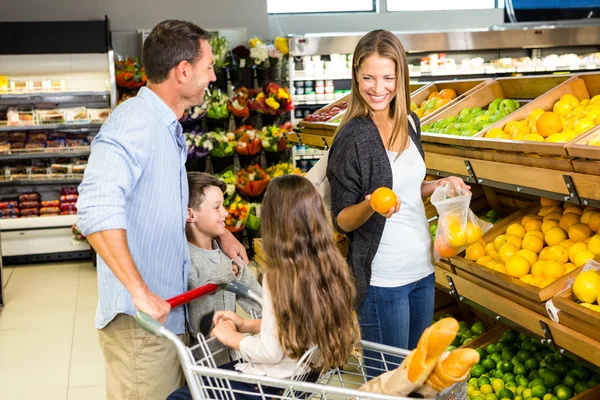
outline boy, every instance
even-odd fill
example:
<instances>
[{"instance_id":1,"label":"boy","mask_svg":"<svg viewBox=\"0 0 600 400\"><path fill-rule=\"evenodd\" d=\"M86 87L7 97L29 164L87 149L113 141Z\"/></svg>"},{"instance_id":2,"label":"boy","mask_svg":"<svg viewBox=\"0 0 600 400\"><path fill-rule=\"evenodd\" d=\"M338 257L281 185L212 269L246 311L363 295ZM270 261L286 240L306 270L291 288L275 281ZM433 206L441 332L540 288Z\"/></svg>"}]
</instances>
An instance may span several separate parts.
<instances>
[{"instance_id":1,"label":"boy","mask_svg":"<svg viewBox=\"0 0 600 400\"><path fill-rule=\"evenodd\" d=\"M244 284L252 290L262 296L262 289L250 271L237 261L230 260L220 249L215 239L223 234L225 230L225 219L228 214L223 205L224 198L223 194L226 188L224 183L208 174L197 172L188 172L189 198L186 223L186 234L189 246L191 264L188 282L188 290L210 283L220 284L237 280ZM193 338L196 338L199 331L201 318L212 311L224 311L229 310L235 312L237 300L242 308L248 313L254 312L259 316L262 308L252 300L241 298L237 299L235 294L227 291L219 291L213 294L202 297L190 303L189 308L189 316ZM226 350L215 353L225 347L215 340L210 343L210 348L215 358L216 365L220 365L230 361Z\"/></svg>"}]
</instances>

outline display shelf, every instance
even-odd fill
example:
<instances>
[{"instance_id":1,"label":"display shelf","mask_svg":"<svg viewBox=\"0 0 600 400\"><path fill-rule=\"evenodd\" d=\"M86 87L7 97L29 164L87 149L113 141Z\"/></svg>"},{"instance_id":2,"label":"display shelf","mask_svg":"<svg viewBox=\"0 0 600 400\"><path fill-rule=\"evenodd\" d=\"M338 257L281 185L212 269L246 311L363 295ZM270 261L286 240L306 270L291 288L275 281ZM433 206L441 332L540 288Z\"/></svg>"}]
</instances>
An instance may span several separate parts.
<instances>
[{"instance_id":1,"label":"display shelf","mask_svg":"<svg viewBox=\"0 0 600 400\"><path fill-rule=\"evenodd\" d=\"M77 176L69 177L63 176L65 177L50 178L46 178L42 179L40 178L30 179L22 178L6 180L0 180L0 187L10 186L31 185L68 185L72 184L81 183L83 176Z\"/></svg>"},{"instance_id":2,"label":"display shelf","mask_svg":"<svg viewBox=\"0 0 600 400\"><path fill-rule=\"evenodd\" d=\"M34 104L39 102L48 103L84 103L99 102L104 103L105 107L109 107L110 93L106 91L102 92L88 91L82 91L80 92L54 92L24 93L20 94L14 93L0 93L0 105L6 105L10 106L28 104Z\"/></svg>"},{"instance_id":3,"label":"display shelf","mask_svg":"<svg viewBox=\"0 0 600 400\"><path fill-rule=\"evenodd\" d=\"M0 154L0 161L11 161L22 160L37 159L60 158L73 158L89 156L91 151L89 147L85 148L65 148L65 150L60 150L48 148L40 151L29 151L17 152L13 154Z\"/></svg>"},{"instance_id":4,"label":"display shelf","mask_svg":"<svg viewBox=\"0 0 600 400\"><path fill-rule=\"evenodd\" d=\"M9 231L31 230L38 229L51 229L63 227L71 228L75 224L77 223L79 219L77 215L62 215L60 216L36 217L20 218L4 219L0 220L0 230L8 232Z\"/></svg>"},{"instance_id":5,"label":"display shelf","mask_svg":"<svg viewBox=\"0 0 600 400\"><path fill-rule=\"evenodd\" d=\"M91 123L87 124L55 124L33 125L4 126L0 126L0 132L26 131L41 130L58 130L81 131L86 131L99 130L103 124L100 123Z\"/></svg>"},{"instance_id":6,"label":"display shelf","mask_svg":"<svg viewBox=\"0 0 600 400\"><path fill-rule=\"evenodd\" d=\"M335 74L313 75L308 75L306 76L298 74L291 77L291 81L301 81L324 80L347 80L352 79L351 74ZM298 72L300 71L295 71Z\"/></svg>"},{"instance_id":7,"label":"display shelf","mask_svg":"<svg viewBox=\"0 0 600 400\"><path fill-rule=\"evenodd\" d=\"M297 100L293 103L297 106L321 105L326 105L336 100L337 99L330 99L326 100Z\"/></svg>"}]
</instances>

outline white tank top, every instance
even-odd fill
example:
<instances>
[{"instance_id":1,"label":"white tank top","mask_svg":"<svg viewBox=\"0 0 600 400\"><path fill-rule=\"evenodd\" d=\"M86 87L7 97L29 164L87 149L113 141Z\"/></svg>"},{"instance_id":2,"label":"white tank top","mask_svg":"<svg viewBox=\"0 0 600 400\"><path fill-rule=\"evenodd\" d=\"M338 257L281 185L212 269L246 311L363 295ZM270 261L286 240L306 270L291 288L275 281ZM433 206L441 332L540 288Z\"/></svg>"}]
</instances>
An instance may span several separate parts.
<instances>
[{"instance_id":1,"label":"white tank top","mask_svg":"<svg viewBox=\"0 0 600 400\"><path fill-rule=\"evenodd\" d=\"M398 153L387 151L392 168L393 180L393 190L401 201L400 211L394 214L391 218L387 219L379 246L372 263L371 285L381 287L394 287L403 286L417 281L434 272L431 256L431 238L423 201L421 197L421 186L426 174L425 162L411 138L409 147L396 159Z\"/></svg>"}]
</instances>

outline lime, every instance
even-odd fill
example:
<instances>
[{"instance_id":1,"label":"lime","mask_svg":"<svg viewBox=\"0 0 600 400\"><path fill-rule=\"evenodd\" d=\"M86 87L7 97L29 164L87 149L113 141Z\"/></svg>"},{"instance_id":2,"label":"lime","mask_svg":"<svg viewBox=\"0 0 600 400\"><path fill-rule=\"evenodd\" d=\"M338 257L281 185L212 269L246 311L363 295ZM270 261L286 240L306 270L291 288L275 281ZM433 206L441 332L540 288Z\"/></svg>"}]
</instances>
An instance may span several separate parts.
<instances>
[{"instance_id":1,"label":"lime","mask_svg":"<svg viewBox=\"0 0 600 400\"><path fill-rule=\"evenodd\" d=\"M505 383L505 389L509 389L510 390L514 393L516 394L517 390L517 386L515 382L507 382L509 383Z\"/></svg>"},{"instance_id":2,"label":"lime","mask_svg":"<svg viewBox=\"0 0 600 400\"><path fill-rule=\"evenodd\" d=\"M589 382L588 382L591 388L595 386L599 383L600 383L600 376L596 375L595 374Z\"/></svg>"},{"instance_id":3,"label":"lime","mask_svg":"<svg viewBox=\"0 0 600 400\"><path fill-rule=\"evenodd\" d=\"M531 380L529 384L528 383L528 388L533 388L534 386L543 385L544 385L543 379L539 378L537 378L532 380Z\"/></svg>"},{"instance_id":4,"label":"lime","mask_svg":"<svg viewBox=\"0 0 600 400\"><path fill-rule=\"evenodd\" d=\"M492 393L491 393L487 395L486 396L484 400L498 400L498 398L496 394Z\"/></svg>"},{"instance_id":5,"label":"lime","mask_svg":"<svg viewBox=\"0 0 600 400\"><path fill-rule=\"evenodd\" d=\"M514 366L513 372L517 375L524 375L526 372L526 367L522 364L518 364Z\"/></svg>"},{"instance_id":6,"label":"lime","mask_svg":"<svg viewBox=\"0 0 600 400\"><path fill-rule=\"evenodd\" d=\"M510 361L502 361L500 366L500 370L504 373L512 372L514 367Z\"/></svg>"},{"instance_id":7,"label":"lime","mask_svg":"<svg viewBox=\"0 0 600 400\"><path fill-rule=\"evenodd\" d=\"M488 375L491 377L495 377L496 371L498 370L494 369L490 371L489 371Z\"/></svg>"},{"instance_id":8,"label":"lime","mask_svg":"<svg viewBox=\"0 0 600 400\"><path fill-rule=\"evenodd\" d=\"M450 352L456 349L457 347L453 345L449 345L446 349L446 351Z\"/></svg>"},{"instance_id":9,"label":"lime","mask_svg":"<svg viewBox=\"0 0 600 400\"><path fill-rule=\"evenodd\" d=\"M539 367L539 362L535 358L531 358L527 360L524 365L528 371L532 371L538 369Z\"/></svg>"},{"instance_id":10,"label":"lime","mask_svg":"<svg viewBox=\"0 0 600 400\"><path fill-rule=\"evenodd\" d=\"M539 378L539 374L537 370L535 370L530 372L527 378L531 381L537 378Z\"/></svg>"},{"instance_id":11,"label":"lime","mask_svg":"<svg viewBox=\"0 0 600 400\"><path fill-rule=\"evenodd\" d=\"M518 386L528 387L529 381L527 378L523 377L517 377L515 382L516 382Z\"/></svg>"},{"instance_id":12,"label":"lime","mask_svg":"<svg viewBox=\"0 0 600 400\"><path fill-rule=\"evenodd\" d=\"M498 398L501 399L505 399L505 398L513 400L515 396L514 393L510 390L506 389L502 389L498 394Z\"/></svg>"},{"instance_id":13,"label":"lime","mask_svg":"<svg viewBox=\"0 0 600 400\"><path fill-rule=\"evenodd\" d=\"M516 355L513 349L511 348L504 348L501 354L503 360L511 360Z\"/></svg>"},{"instance_id":14,"label":"lime","mask_svg":"<svg viewBox=\"0 0 600 400\"><path fill-rule=\"evenodd\" d=\"M545 394L542 400L553 400L551 399L555 396L551 393L547 393L546 396Z\"/></svg>"},{"instance_id":15,"label":"lime","mask_svg":"<svg viewBox=\"0 0 600 400\"><path fill-rule=\"evenodd\" d=\"M515 374L513 373L505 373L502 379L503 379L505 383L511 382L515 382Z\"/></svg>"},{"instance_id":16,"label":"lime","mask_svg":"<svg viewBox=\"0 0 600 400\"><path fill-rule=\"evenodd\" d=\"M514 400L524 400L522 396L518 395L519 396L515 396Z\"/></svg>"},{"instance_id":17,"label":"lime","mask_svg":"<svg viewBox=\"0 0 600 400\"><path fill-rule=\"evenodd\" d=\"M478 378L479 377L485 373L485 369L482 365L478 364L471 368L471 376Z\"/></svg>"},{"instance_id":18,"label":"lime","mask_svg":"<svg viewBox=\"0 0 600 400\"><path fill-rule=\"evenodd\" d=\"M492 359L496 362L502 361L501 354L497 353L493 353L490 357Z\"/></svg>"},{"instance_id":19,"label":"lime","mask_svg":"<svg viewBox=\"0 0 600 400\"><path fill-rule=\"evenodd\" d=\"M577 376L580 380L589 381L592 376L592 372L588 369L586 367L580 366L576 369L577 375Z\"/></svg>"},{"instance_id":20,"label":"lime","mask_svg":"<svg viewBox=\"0 0 600 400\"><path fill-rule=\"evenodd\" d=\"M531 388L532 390L532 396L540 398L544 398L543 397L547 392L547 388L543 385L536 385Z\"/></svg>"},{"instance_id":21,"label":"lime","mask_svg":"<svg viewBox=\"0 0 600 400\"><path fill-rule=\"evenodd\" d=\"M575 394L578 394L590 388L587 382L582 380L583 381L579 381L574 385Z\"/></svg>"},{"instance_id":22,"label":"lime","mask_svg":"<svg viewBox=\"0 0 600 400\"><path fill-rule=\"evenodd\" d=\"M482 348L477 348L476 350L479 354L480 356L480 360L484 360L487 356L487 352Z\"/></svg>"},{"instance_id":23,"label":"lime","mask_svg":"<svg viewBox=\"0 0 600 400\"><path fill-rule=\"evenodd\" d=\"M514 367L515 366L517 365L521 363L520 362L516 357L516 356L514 357L510 360Z\"/></svg>"},{"instance_id":24,"label":"lime","mask_svg":"<svg viewBox=\"0 0 600 400\"><path fill-rule=\"evenodd\" d=\"M494 389L493 391L492 385L488 384L485 384L480 387L480 392L487 395L488 394L493 393Z\"/></svg>"},{"instance_id":25,"label":"lime","mask_svg":"<svg viewBox=\"0 0 600 400\"><path fill-rule=\"evenodd\" d=\"M495 349L495 353L501 354L503 349L506 347L505 343L501 342L499 343L497 343Z\"/></svg>"},{"instance_id":26,"label":"lime","mask_svg":"<svg viewBox=\"0 0 600 400\"><path fill-rule=\"evenodd\" d=\"M501 380L503 379L494 379L492 382L492 386L494 390L494 392L498 393L503 390L505 386L504 381ZM502 398L502 396L498 396L501 398Z\"/></svg>"},{"instance_id":27,"label":"lime","mask_svg":"<svg viewBox=\"0 0 600 400\"><path fill-rule=\"evenodd\" d=\"M520 333L518 337L518 340L521 342L525 341L527 339L527 335L523 334L525 333Z\"/></svg>"},{"instance_id":28,"label":"lime","mask_svg":"<svg viewBox=\"0 0 600 400\"><path fill-rule=\"evenodd\" d=\"M460 323L459 321L459 331L461 331L465 330L470 329L469 324L469 323L465 321L461 321ZM445 126L439 126L443 128ZM438 127L437 125L436 127Z\"/></svg>"},{"instance_id":29,"label":"lime","mask_svg":"<svg viewBox=\"0 0 600 400\"><path fill-rule=\"evenodd\" d=\"M553 354L555 361L565 363L570 361L567 357L557 352Z\"/></svg>"},{"instance_id":30,"label":"lime","mask_svg":"<svg viewBox=\"0 0 600 400\"><path fill-rule=\"evenodd\" d=\"M531 354L529 351L525 350L519 350L516 356L518 360L522 363L524 363L529 359L530 359L532 355Z\"/></svg>"},{"instance_id":31,"label":"lime","mask_svg":"<svg viewBox=\"0 0 600 400\"><path fill-rule=\"evenodd\" d=\"M487 353L491 355L491 354L495 353L496 346L495 344L491 344L489 345L488 345L486 349Z\"/></svg>"},{"instance_id":32,"label":"lime","mask_svg":"<svg viewBox=\"0 0 600 400\"><path fill-rule=\"evenodd\" d=\"M525 388L527 389L524 389L522 394L524 399L530 399L532 396L532 390L529 388Z\"/></svg>"},{"instance_id":33,"label":"lime","mask_svg":"<svg viewBox=\"0 0 600 400\"><path fill-rule=\"evenodd\" d=\"M555 388L555 393L559 400L567 400L573 397L574 393L572 389L568 387L564 386L560 386L560 387Z\"/></svg>"},{"instance_id":34,"label":"lime","mask_svg":"<svg viewBox=\"0 0 600 400\"><path fill-rule=\"evenodd\" d=\"M463 340L462 345L468 344L468 343L472 342L474 338L466 338L468 339L464 339L464 342Z\"/></svg>"},{"instance_id":35,"label":"lime","mask_svg":"<svg viewBox=\"0 0 600 400\"><path fill-rule=\"evenodd\" d=\"M553 371L545 371L541 376L544 381L544 384L547 388L552 389L561 383L562 379L561 379L560 375Z\"/></svg>"},{"instance_id":36,"label":"lime","mask_svg":"<svg viewBox=\"0 0 600 400\"><path fill-rule=\"evenodd\" d=\"M566 376L570 368L569 367L567 364L560 362L556 362L556 364L554 364L554 371L561 375L562 376Z\"/></svg>"},{"instance_id":37,"label":"lime","mask_svg":"<svg viewBox=\"0 0 600 400\"><path fill-rule=\"evenodd\" d=\"M517 341L518 337L519 336L517 332L510 330L506 330L508 331L505 331L500 341L501 342L509 343L513 343Z\"/></svg>"},{"instance_id":38,"label":"lime","mask_svg":"<svg viewBox=\"0 0 600 400\"><path fill-rule=\"evenodd\" d=\"M482 386L487 384L491 384L491 383L490 379L486 376L483 376L478 379L477 378L477 383L476 387L477 387L481 388Z\"/></svg>"},{"instance_id":39,"label":"lime","mask_svg":"<svg viewBox=\"0 0 600 400\"><path fill-rule=\"evenodd\" d=\"M469 378L468 384L474 386L476 389L478 386L478 379L474 377L470 379Z\"/></svg>"},{"instance_id":40,"label":"lime","mask_svg":"<svg viewBox=\"0 0 600 400\"><path fill-rule=\"evenodd\" d=\"M544 359L545 355L544 354L540 352L536 352L534 355L534 357L538 362Z\"/></svg>"},{"instance_id":41,"label":"lime","mask_svg":"<svg viewBox=\"0 0 600 400\"><path fill-rule=\"evenodd\" d=\"M564 378L563 384L571 388L575 388L574 387L577 382L577 378L576 378L572 376L568 376Z\"/></svg>"},{"instance_id":42,"label":"lime","mask_svg":"<svg viewBox=\"0 0 600 400\"><path fill-rule=\"evenodd\" d=\"M451 345L456 346L460 346L461 343L460 342L461 340L459 336L457 335L451 344Z\"/></svg>"},{"instance_id":43,"label":"lime","mask_svg":"<svg viewBox=\"0 0 600 400\"><path fill-rule=\"evenodd\" d=\"M475 322L471 328L471 331L478 335L480 335L486 332L488 330L487 329L484 323L480 321L476 322Z\"/></svg>"},{"instance_id":44,"label":"lime","mask_svg":"<svg viewBox=\"0 0 600 400\"><path fill-rule=\"evenodd\" d=\"M473 338L475 335L476 334L469 330L463 332L462 338L465 339Z\"/></svg>"},{"instance_id":45,"label":"lime","mask_svg":"<svg viewBox=\"0 0 600 400\"><path fill-rule=\"evenodd\" d=\"M502 378L504 374L501 370L497 370L494 376L496 378L500 379Z\"/></svg>"}]
</instances>

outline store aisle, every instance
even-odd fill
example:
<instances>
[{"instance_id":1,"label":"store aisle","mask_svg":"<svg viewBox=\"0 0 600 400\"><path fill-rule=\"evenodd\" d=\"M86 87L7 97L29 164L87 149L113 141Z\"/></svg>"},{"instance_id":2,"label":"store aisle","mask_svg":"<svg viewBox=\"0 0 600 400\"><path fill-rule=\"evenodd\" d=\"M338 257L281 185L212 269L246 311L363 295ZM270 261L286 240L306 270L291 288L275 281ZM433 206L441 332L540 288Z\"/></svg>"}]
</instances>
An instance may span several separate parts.
<instances>
[{"instance_id":1,"label":"store aisle","mask_svg":"<svg viewBox=\"0 0 600 400\"><path fill-rule=\"evenodd\" d=\"M0 398L4 400L23 400L43 398L49 400L105 399L105 382L103 358L98 343L94 320L97 297L97 285L96 272L91 263L68 262L64 263L11 267L4 267L5 306L0 312Z\"/></svg>"}]
</instances>

